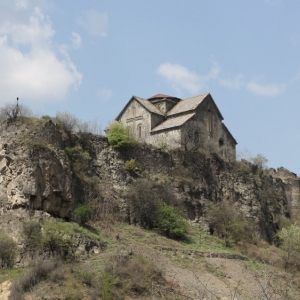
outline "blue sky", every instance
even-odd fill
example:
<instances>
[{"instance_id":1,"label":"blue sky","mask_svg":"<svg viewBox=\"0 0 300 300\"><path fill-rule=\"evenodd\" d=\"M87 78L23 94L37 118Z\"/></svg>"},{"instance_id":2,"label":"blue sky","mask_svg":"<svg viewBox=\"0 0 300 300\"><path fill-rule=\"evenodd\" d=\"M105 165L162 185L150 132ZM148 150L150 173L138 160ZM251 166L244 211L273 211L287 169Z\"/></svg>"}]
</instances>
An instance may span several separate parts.
<instances>
[{"instance_id":1,"label":"blue sky","mask_svg":"<svg viewBox=\"0 0 300 300\"><path fill-rule=\"evenodd\" d=\"M300 175L299 147L300 73L300 1L266 0L189 1L169 0L82 1L32 0L0 0L0 104L15 101L16 97L38 114L55 115L57 111L69 111L83 120L100 118L104 127L114 119L133 94L145 98L161 93L184 98L210 92L225 118L224 122L238 142L237 150L243 153L246 149L254 155L261 153L269 159L269 167L285 167Z\"/></svg>"}]
</instances>

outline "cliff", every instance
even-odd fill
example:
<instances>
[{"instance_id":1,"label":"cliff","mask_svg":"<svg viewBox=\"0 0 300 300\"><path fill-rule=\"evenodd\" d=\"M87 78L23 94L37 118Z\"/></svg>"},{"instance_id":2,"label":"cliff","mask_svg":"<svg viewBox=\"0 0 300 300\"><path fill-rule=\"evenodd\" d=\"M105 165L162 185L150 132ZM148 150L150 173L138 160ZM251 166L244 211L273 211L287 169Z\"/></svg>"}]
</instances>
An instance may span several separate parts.
<instances>
[{"instance_id":1,"label":"cliff","mask_svg":"<svg viewBox=\"0 0 300 300\"><path fill-rule=\"evenodd\" d=\"M194 152L168 152L145 145L139 145L118 151L112 148L105 137L86 133L78 134L66 132L61 126L50 119L25 119L9 122L1 122L0 155L0 220L6 220L8 215L23 215L19 219L38 211L62 218L70 219L72 210L78 203L87 203L94 208L99 218L107 217L113 215L131 222L130 208L126 200L126 193L138 178L146 178L152 182L168 188L183 206L187 216L190 221L206 230L210 230L210 225L207 219L208 206L212 203L227 202L255 225L256 235L270 242L279 227L282 216L290 217L291 208L297 208L298 199L297 188L298 177L287 171L279 170L259 171L257 167L247 162L225 161L216 155ZM125 170L125 162L135 158L136 168L132 172ZM5 227L9 227L12 222L7 221Z\"/></svg>"}]
</instances>

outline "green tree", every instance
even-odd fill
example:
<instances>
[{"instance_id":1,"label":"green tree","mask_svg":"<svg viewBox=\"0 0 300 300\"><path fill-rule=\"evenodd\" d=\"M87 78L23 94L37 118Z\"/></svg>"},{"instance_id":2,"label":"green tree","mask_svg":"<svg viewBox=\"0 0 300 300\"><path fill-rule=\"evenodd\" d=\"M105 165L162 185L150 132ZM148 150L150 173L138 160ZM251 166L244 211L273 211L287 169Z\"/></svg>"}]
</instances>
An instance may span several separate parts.
<instances>
[{"instance_id":1,"label":"green tree","mask_svg":"<svg viewBox=\"0 0 300 300\"><path fill-rule=\"evenodd\" d=\"M115 148L121 148L126 147L132 145L134 141L132 137L130 135L129 129L124 127L124 125L120 123L116 122L113 122L109 127L109 131L108 129L107 135L109 142Z\"/></svg>"},{"instance_id":2,"label":"green tree","mask_svg":"<svg viewBox=\"0 0 300 300\"><path fill-rule=\"evenodd\" d=\"M185 237L187 230L187 223L185 219L181 216L178 210L174 207L162 202L159 208L157 220L157 225L159 230L165 235L171 238L176 238L181 239Z\"/></svg>"},{"instance_id":3,"label":"green tree","mask_svg":"<svg viewBox=\"0 0 300 300\"><path fill-rule=\"evenodd\" d=\"M286 255L285 259L286 263L286 267L292 264L299 264L300 252L300 228L298 225L294 224L293 225L286 227L285 227L277 234L280 240L282 248L286 251Z\"/></svg>"},{"instance_id":4,"label":"green tree","mask_svg":"<svg viewBox=\"0 0 300 300\"><path fill-rule=\"evenodd\" d=\"M17 251L17 245L15 241L6 234L2 232L0 234L0 252L1 268L9 267L7 268L9 268L13 267Z\"/></svg>"},{"instance_id":5,"label":"green tree","mask_svg":"<svg viewBox=\"0 0 300 300\"><path fill-rule=\"evenodd\" d=\"M73 215L73 219L80 224L84 224L90 220L91 220L92 217L94 212L93 212L92 208L91 208L87 205L79 205L75 210L74 208Z\"/></svg>"},{"instance_id":6,"label":"green tree","mask_svg":"<svg viewBox=\"0 0 300 300\"><path fill-rule=\"evenodd\" d=\"M42 244L42 235L41 224L38 222L32 221L28 221L23 223L23 236L25 240L24 243L25 248L31 255L33 259L33 257L34 253L41 248Z\"/></svg>"}]
</instances>

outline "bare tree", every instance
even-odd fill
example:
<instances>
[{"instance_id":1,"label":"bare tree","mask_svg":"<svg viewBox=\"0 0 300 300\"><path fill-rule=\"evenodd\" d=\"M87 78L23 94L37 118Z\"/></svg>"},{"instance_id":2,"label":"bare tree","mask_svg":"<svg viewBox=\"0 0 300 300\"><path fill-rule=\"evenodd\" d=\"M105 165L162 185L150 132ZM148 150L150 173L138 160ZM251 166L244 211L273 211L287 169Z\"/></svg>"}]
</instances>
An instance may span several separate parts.
<instances>
[{"instance_id":1,"label":"bare tree","mask_svg":"<svg viewBox=\"0 0 300 300\"><path fill-rule=\"evenodd\" d=\"M15 119L18 117L28 117L33 116L31 109L26 106L18 104L19 103L14 104L12 103L8 103L3 106L5 107L0 108L0 119Z\"/></svg>"}]
</instances>

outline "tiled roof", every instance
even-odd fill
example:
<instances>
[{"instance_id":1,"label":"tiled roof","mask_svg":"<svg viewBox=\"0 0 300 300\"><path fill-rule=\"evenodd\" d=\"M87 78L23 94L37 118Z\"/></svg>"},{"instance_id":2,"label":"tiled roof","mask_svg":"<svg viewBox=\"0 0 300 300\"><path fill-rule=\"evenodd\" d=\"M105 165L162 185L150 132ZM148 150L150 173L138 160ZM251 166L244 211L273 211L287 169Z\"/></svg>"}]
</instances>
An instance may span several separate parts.
<instances>
[{"instance_id":1,"label":"tiled roof","mask_svg":"<svg viewBox=\"0 0 300 300\"><path fill-rule=\"evenodd\" d=\"M149 111L153 113L160 114L158 115L163 115L163 114L157 107L147 100L144 99L136 96L133 96L134 100L135 99L143 106Z\"/></svg>"},{"instance_id":2,"label":"tiled roof","mask_svg":"<svg viewBox=\"0 0 300 300\"><path fill-rule=\"evenodd\" d=\"M195 113L191 113L191 114L182 115L178 117L171 118L164 121L164 122L153 129L152 128L151 132L156 132L162 130L178 127L179 127L185 123L188 120L195 115Z\"/></svg>"},{"instance_id":3,"label":"tiled roof","mask_svg":"<svg viewBox=\"0 0 300 300\"><path fill-rule=\"evenodd\" d=\"M187 112L196 109L197 107L209 94L203 94L205 95L201 95L185 99L177 103L167 114L167 116L170 116L185 112Z\"/></svg>"}]
</instances>

